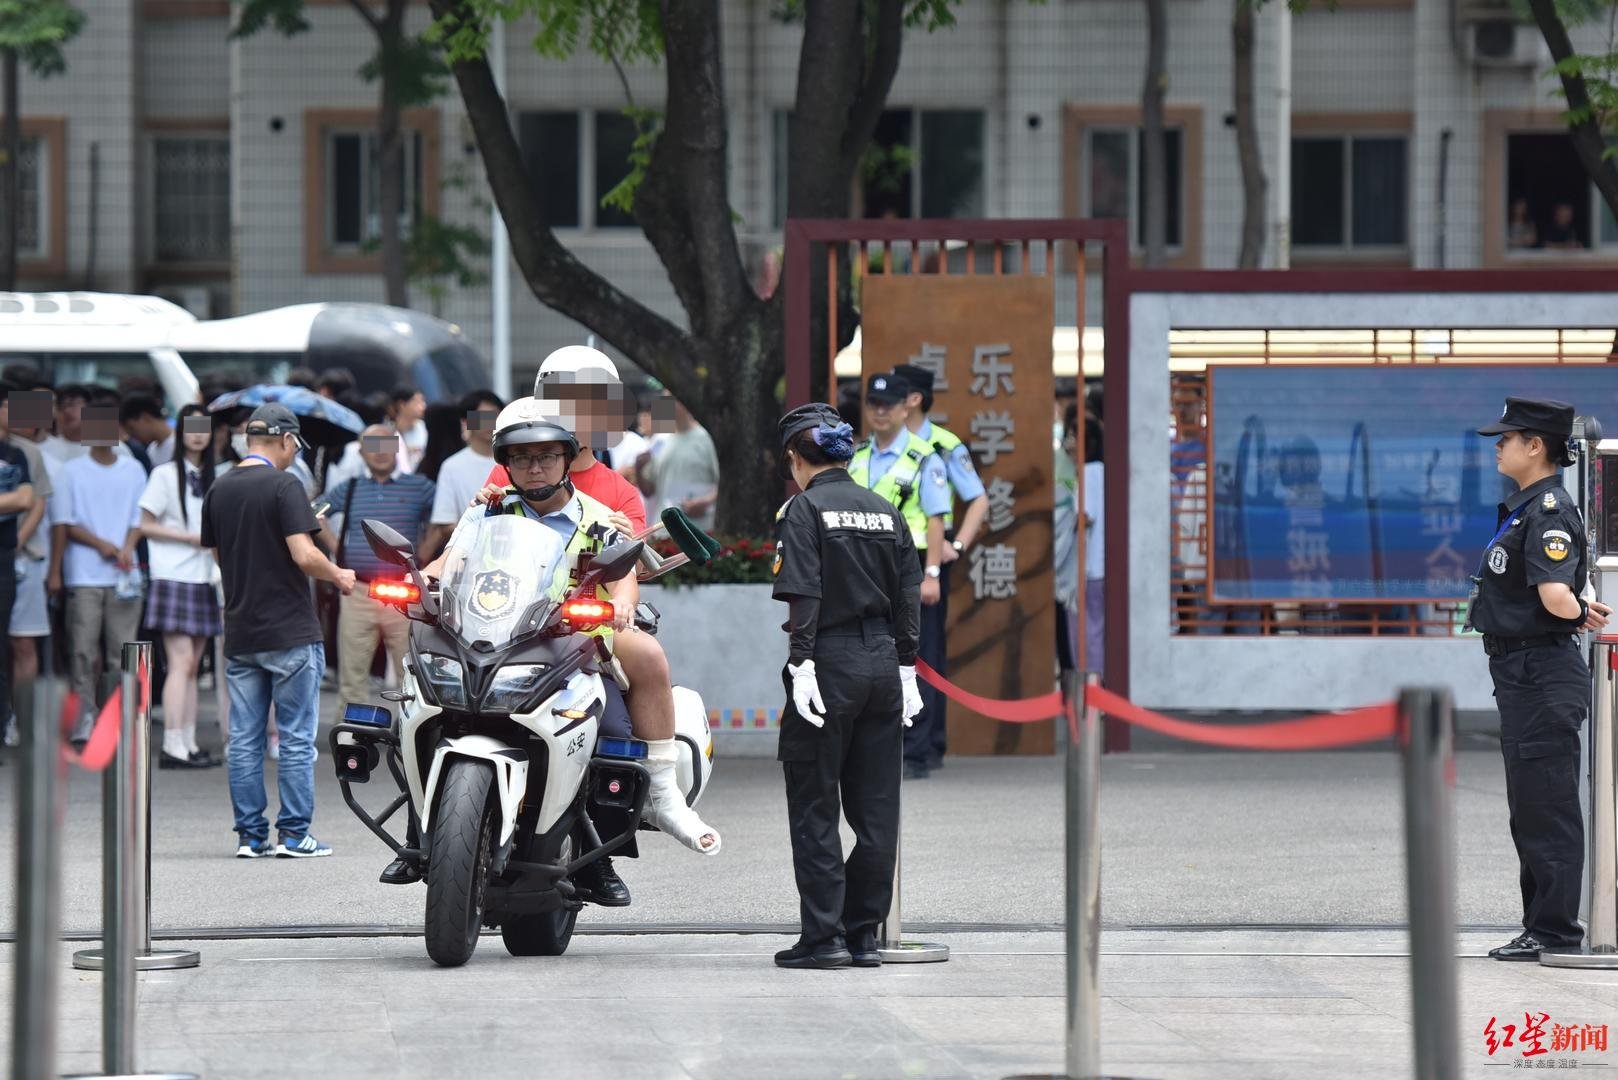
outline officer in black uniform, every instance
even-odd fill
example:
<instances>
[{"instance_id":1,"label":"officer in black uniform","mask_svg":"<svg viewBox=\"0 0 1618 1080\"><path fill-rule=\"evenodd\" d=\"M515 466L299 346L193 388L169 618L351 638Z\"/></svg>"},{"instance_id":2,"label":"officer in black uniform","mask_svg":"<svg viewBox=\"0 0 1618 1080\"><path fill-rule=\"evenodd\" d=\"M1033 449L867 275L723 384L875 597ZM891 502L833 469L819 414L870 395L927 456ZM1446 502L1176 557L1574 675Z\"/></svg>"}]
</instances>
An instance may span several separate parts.
<instances>
[{"instance_id":1,"label":"officer in black uniform","mask_svg":"<svg viewBox=\"0 0 1618 1080\"><path fill-rule=\"evenodd\" d=\"M853 482L844 467L854 453L853 431L829 404L815 403L792 410L781 420L782 466L802 490L778 511L773 596L789 603L790 654L782 679L788 695L780 730L778 759L783 762L796 882L801 900L801 937L796 945L775 955L776 964L790 969L880 965L876 929L889 910L897 849L901 763L901 731L922 708L916 675L921 568L909 530L890 502ZM842 809L857 840L845 864L839 837L839 791Z\"/></svg>"},{"instance_id":2,"label":"officer in black uniform","mask_svg":"<svg viewBox=\"0 0 1618 1080\"><path fill-rule=\"evenodd\" d=\"M1499 960L1535 960L1542 951L1578 950L1583 934L1577 921L1585 846L1579 791L1580 731L1591 695L1591 677L1576 633L1604 626L1609 608L1581 597L1587 581L1588 559L1585 527L1578 508L1561 484L1560 469L1573 463L1573 406L1561 402L1512 397L1498 422L1478 430L1479 435L1497 436L1497 469L1519 487L1499 508L1497 533L1484 552L1469 605L1469 624L1483 633L1500 716L1511 833L1519 857L1524 933L1489 954Z\"/></svg>"}]
</instances>

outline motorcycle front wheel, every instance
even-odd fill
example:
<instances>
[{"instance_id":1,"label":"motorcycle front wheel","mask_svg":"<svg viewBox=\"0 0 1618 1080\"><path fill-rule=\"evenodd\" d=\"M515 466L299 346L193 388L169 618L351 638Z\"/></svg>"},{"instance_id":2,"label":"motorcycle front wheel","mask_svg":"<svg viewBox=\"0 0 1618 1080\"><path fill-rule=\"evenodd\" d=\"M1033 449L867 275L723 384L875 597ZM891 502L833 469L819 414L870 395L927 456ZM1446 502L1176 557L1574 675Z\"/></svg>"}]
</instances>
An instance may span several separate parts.
<instances>
[{"instance_id":1,"label":"motorcycle front wheel","mask_svg":"<svg viewBox=\"0 0 1618 1080\"><path fill-rule=\"evenodd\" d=\"M452 967L466 963L475 950L482 922L486 883L498 820L490 796L494 776L486 763L457 758L449 761L432 827L425 924L426 947L430 957L437 965Z\"/></svg>"}]
</instances>

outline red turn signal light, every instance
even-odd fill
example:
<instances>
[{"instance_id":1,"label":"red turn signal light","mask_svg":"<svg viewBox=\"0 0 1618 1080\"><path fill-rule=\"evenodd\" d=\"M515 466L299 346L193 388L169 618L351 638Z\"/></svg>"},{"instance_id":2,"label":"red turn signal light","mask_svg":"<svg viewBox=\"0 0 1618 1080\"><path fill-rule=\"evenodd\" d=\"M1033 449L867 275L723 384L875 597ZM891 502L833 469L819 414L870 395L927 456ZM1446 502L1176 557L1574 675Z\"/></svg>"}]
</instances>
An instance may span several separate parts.
<instances>
[{"instance_id":1,"label":"red turn signal light","mask_svg":"<svg viewBox=\"0 0 1618 1080\"><path fill-rule=\"evenodd\" d=\"M368 591L370 597L385 603L401 605L420 601L420 589L410 582L379 580L371 582Z\"/></svg>"},{"instance_id":2,"label":"red turn signal light","mask_svg":"<svg viewBox=\"0 0 1618 1080\"><path fill-rule=\"evenodd\" d=\"M614 615L613 605L608 601L588 599L575 599L564 602L561 609L562 618L576 629L590 629L612 620Z\"/></svg>"}]
</instances>

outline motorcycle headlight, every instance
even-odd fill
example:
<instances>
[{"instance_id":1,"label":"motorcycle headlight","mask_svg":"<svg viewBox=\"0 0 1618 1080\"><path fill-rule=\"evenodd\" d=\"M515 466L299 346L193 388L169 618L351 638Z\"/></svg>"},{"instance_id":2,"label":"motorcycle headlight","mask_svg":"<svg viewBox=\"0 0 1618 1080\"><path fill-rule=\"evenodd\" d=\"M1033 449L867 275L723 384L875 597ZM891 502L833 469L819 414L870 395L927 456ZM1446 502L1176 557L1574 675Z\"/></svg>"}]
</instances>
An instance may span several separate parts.
<instances>
[{"instance_id":1,"label":"motorcycle headlight","mask_svg":"<svg viewBox=\"0 0 1618 1080\"><path fill-rule=\"evenodd\" d=\"M452 709L468 709L463 668L459 661L454 658L432 654L422 654L421 679L430 689L433 696L442 707Z\"/></svg>"},{"instance_id":2,"label":"motorcycle headlight","mask_svg":"<svg viewBox=\"0 0 1618 1080\"><path fill-rule=\"evenodd\" d=\"M542 685L548 666L543 664L515 664L502 666L496 673L484 698L483 710L491 712L519 713L524 711Z\"/></svg>"}]
</instances>

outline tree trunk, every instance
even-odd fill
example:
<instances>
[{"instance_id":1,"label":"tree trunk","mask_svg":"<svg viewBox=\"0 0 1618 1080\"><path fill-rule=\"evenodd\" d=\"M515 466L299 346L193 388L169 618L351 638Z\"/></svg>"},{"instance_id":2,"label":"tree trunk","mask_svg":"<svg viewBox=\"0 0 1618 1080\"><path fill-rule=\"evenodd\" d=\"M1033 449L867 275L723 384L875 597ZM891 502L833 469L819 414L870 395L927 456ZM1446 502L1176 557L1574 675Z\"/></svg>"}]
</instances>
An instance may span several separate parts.
<instances>
[{"instance_id":1,"label":"tree trunk","mask_svg":"<svg viewBox=\"0 0 1618 1080\"><path fill-rule=\"evenodd\" d=\"M396 70L404 30L405 0L388 0L387 11L378 29L379 51L382 61L380 79L380 103L376 134L376 166L379 170L379 192L378 203L380 249L387 304L400 307L409 307L408 283L401 230L401 217L404 212L405 158Z\"/></svg>"},{"instance_id":2,"label":"tree trunk","mask_svg":"<svg viewBox=\"0 0 1618 1080\"><path fill-rule=\"evenodd\" d=\"M1234 117L1243 192L1243 216L1238 268L1255 269L1260 266L1265 237L1265 212L1267 193L1267 181L1264 173L1254 105L1255 0L1235 0L1233 28Z\"/></svg>"},{"instance_id":3,"label":"tree trunk","mask_svg":"<svg viewBox=\"0 0 1618 1080\"><path fill-rule=\"evenodd\" d=\"M1145 266L1149 268L1161 267L1166 260L1167 237L1167 189L1164 104L1167 80L1166 65L1167 28L1166 0L1145 0L1148 26L1148 42L1146 71L1142 98L1143 142L1141 166L1144 178L1144 204L1142 210L1145 233Z\"/></svg>"},{"instance_id":4,"label":"tree trunk","mask_svg":"<svg viewBox=\"0 0 1618 1080\"><path fill-rule=\"evenodd\" d=\"M1618 217L1618 165L1611 159L1602 159L1607 147L1598 121L1594 116L1588 91L1582 73L1560 75L1569 112L1584 114L1584 119L1570 125L1570 134L1581 163L1613 214ZM1527 0L1549 49L1554 63L1560 64L1575 54L1568 32L1557 13L1554 0ZM1504 215L1505 206L1484 208L1485 214Z\"/></svg>"},{"instance_id":5,"label":"tree trunk","mask_svg":"<svg viewBox=\"0 0 1618 1080\"><path fill-rule=\"evenodd\" d=\"M0 96L0 108L4 117L3 131L0 135L0 291L12 291L16 289L18 247L20 226L20 177L18 157L20 150L19 59L15 49L0 50Z\"/></svg>"}]
</instances>

